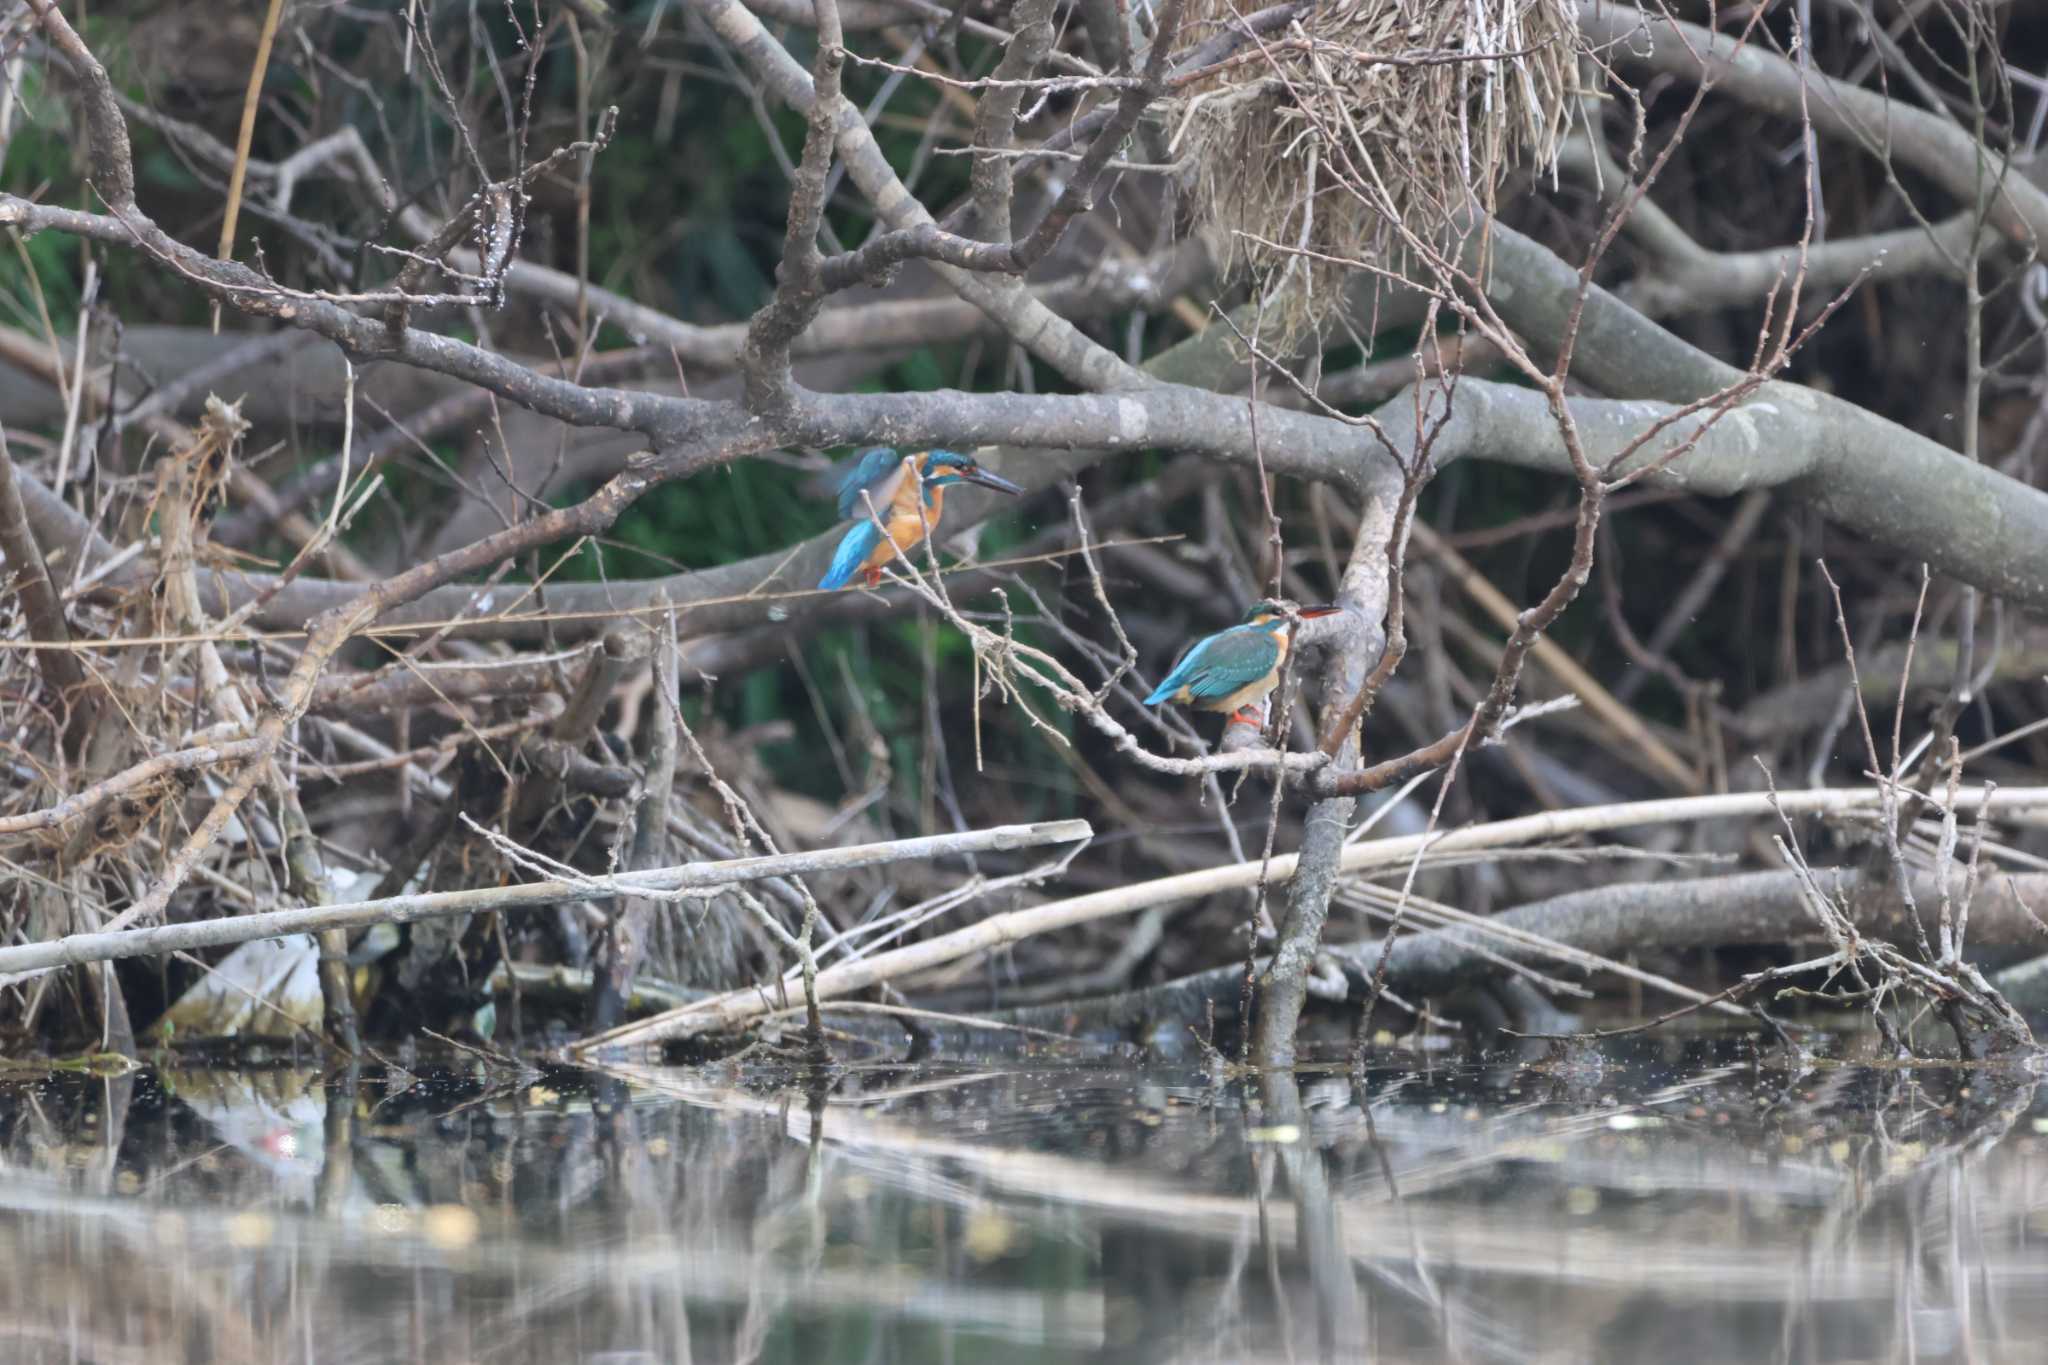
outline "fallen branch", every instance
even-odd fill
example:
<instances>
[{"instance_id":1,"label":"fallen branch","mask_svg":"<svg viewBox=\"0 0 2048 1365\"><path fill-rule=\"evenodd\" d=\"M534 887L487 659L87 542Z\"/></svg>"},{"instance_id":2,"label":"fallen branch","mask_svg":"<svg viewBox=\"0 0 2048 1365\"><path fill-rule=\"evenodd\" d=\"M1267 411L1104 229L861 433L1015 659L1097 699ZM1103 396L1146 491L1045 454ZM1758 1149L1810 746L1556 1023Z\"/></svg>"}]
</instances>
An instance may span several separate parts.
<instances>
[{"instance_id":1,"label":"fallen branch","mask_svg":"<svg viewBox=\"0 0 2048 1365\"><path fill-rule=\"evenodd\" d=\"M1782 870L1693 879L1618 884L1589 888L1506 910L1478 925L1444 925L1396 938L1387 959L1385 982L1412 998L1424 998L1521 968L1579 962L1587 952L1611 958L1647 951L1687 951L1745 945L1777 945L1821 935L1796 872ZM1153 1027L1173 1019L1197 1028L1209 1018L1228 1019L1238 1011L1243 967L1233 964L1152 986L1082 1001L1001 1011L998 1017L1014 1022L1097 1032ZM1852 868L1816 868L1812 884L1843 898L1859 936L1908 943L1914 920L1897 890L1869 884ZM1979 894L1980 943L2037 944L2048 938L2048 928L2033 918L2021 897L2048 898L2048 877L1993 878ZM1330 944L1324 949L1348 986L1346 999L1361 1003L1370 995L1384 944L1377 936L1363 942ZM1916 886L1923 894L1938 891L1936 873L1916 873Z\"/></svg>"},{"instance_id":2,"label":"fallen branch","mask_svg":"<svg viewBox=\"0 0 2048 1365\"><path fill-rule=\"evenodd\" d=\"M990 917L980 923L912 945L823 969L815 978L818 999L840 997L1013 942L1104 918L1251 887L1263 879L1274 886L1294 877L1298 857L1285 855L1180 874ZM1633 826L1774 815L1772 799L1768 793L1739 793L1637 802L1544 813L1427 836L1409 836L1353 845L1345 849L1338 872L1357 873L1403 866L1420 852L1439 855L1523 844ZM780 1007L770 996L751 988L698 1001L585 1040L572 1050L584 1056L737 1028ZM1795 791L1778 794L1776 808L1791 814L1829 814L1879 808L1883 794L1873 788ZM2004 810L2048 807L2048 788L2017 788L1991 793L1988 809ZM1961 792L1956 809L1973 811L1986 803L1983 792ZM6 953L0 953L0 969L8 965Z\"/></svg>"},{"instance_id":3,"label":"fallen branch","mask_svg":"<svg viewBox=\"0 0 2048 1365\"><path fill-rule=\"evenodd\" d=\"M41 809L0 818L0 836L23 834L52 829L80 818L108 800L173 773L251 757L260 751L261 745L257 739L240 739L182 749L149 758Z\"/></svg>"},{"instance_id":4,"label":"fallen branch","mask_svg":"<svg viewBox=\"0 0 2048 1365\"><path fill-rule=\"evenodd\" d=\"M582 901L605 895L659 894L695 890L713 891L739 883L796 875L841 872L869 866L957 854L1018 849L1090 839L1094 832L1085 820L1065 820L770 856L703 862L600 878L543 881L510 886L404 896L319 907L301 907L233 917L123 931L72 935L52 941L0 949L0 973L17 973L86 963L232 945L299 934Z\"/></svg>"}]
</instances>

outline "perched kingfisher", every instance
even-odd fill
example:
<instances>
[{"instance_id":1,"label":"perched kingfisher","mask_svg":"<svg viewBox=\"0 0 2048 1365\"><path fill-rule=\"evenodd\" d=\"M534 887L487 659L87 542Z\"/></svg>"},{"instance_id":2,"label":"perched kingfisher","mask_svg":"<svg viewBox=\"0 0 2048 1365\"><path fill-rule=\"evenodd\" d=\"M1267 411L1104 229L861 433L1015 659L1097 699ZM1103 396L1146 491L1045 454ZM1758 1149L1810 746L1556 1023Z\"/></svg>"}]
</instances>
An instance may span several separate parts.
<instances>
[{"instance_id":1,"label":"perched kingfisher","mask_svg":"<svg viewBox=\"0 0 2048 1365\"><path fill-rule=\"evenodd\" d=\"M1268 694L1277 686L1289 649L1292 624L1284 604L1268 599L1252 604L1239 624L1197 642L1144 702L1155 706L1170 700L1202 710L1232 713L1232 723L1261 724L1260 710ZM1331 604L1297 608L1293 615L1305 620L1333 614L1342 609Z\"/></svg>"},{"instance_id":2,"label":"perched kingfisher","mask_svg":"<svg viewBox=\"0 0 2048 1365\"><path fill-rule=\"evenodd\" d=\"M986 470L966 454L940 449L902 457L891 447L871 447L856 456L838 491L839 517L855 521L840 542L820 588L837 590L860 573L867 588L879 585L884 565L900 554L906 554L925 538L926 526L937 529L947 486L967 482L1016 496L1026 490ZM923 488L923 512L918 507L918 488ZM886 537L876 523L877 517L888 528Z\"/></svg>"}]
</instances>

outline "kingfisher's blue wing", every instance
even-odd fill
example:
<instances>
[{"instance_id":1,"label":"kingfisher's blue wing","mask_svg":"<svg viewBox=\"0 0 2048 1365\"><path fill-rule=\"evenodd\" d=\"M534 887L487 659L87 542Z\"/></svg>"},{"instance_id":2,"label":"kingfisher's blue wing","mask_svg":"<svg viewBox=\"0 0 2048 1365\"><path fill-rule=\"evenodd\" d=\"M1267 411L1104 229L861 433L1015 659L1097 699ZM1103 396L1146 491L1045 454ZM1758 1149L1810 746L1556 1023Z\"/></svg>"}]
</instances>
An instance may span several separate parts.
<instances>
[{"instance_id":1,"label":"kingfisher's blue wing","mask_svg":"<svg viewBox=\"0 0 2048 1365\"><path fill-rule=\"evenodd\" d=\"M1269 674L1280 659L1279 643L1269 632L1247 627L1234 627L1198 642L1145 701L1150 706L1172 699L1185 688L1193 701L1225 698Z\"/></svg>"},{"instance_id":2,"label":"kingfisher's blue wing","mask_svg":"<svg viewBox=\"0 0 2048 1365\"><path fill-rule=\"evenodd\" d=\"M855 456L839 487L837 507L839 517L844 521L866 516L861 494L864 490L875 490L874 500L878 508L885 504L886 498L878 485L892 473L900 469L902 458L894 448L884 446L866 448Z\"/></svg>"},{"instance_id":3,"label":"kingfisher's blue wing","mask_svg":"<svg viewBox=\"0 0 2048 1365\"><path fill-rule=\"evenodd\" d=\"M820 589L837 589L842 587L858 573L872 551L881 543L882 533L872 519L863 519L850 527L840 541L828 571L819 584Z\"/></svg>"}]
</instances>

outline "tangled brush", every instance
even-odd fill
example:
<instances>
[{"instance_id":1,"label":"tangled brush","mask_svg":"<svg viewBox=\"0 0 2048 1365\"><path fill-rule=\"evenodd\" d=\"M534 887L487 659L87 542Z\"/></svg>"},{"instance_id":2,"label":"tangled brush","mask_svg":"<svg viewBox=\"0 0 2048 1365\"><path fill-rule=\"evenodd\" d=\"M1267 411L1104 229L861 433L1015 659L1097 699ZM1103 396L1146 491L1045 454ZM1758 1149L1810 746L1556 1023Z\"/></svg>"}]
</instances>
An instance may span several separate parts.
<instances>
[{"instance_id":1,"label":"tangled brush","mask_svg":"<svg viewBox=\"0 0 2048 1365\"><path fill-rule=\"evenodd\" d=\"M1186 90L1175 120L1175 140L1194 165L1192 196L1198 219L1216 230L1232 268L1249 273L1280 309L1280 328L1290 343L1322 322L1338 302L1342 278L1362 264L1398 270L1409 253L1408 233L1434 246L1470 224L1473 206L1490 212L1500 180L1520 160L1551 164L1570 121L1578 52L1575 7L1566 0L1333 0L1305 12L1281 33L1249 43L1235 64ZM1242 10L1233 0L1191 0L1190 32L1198 36L1236 22Z\"/></svg>"}]
</instances>

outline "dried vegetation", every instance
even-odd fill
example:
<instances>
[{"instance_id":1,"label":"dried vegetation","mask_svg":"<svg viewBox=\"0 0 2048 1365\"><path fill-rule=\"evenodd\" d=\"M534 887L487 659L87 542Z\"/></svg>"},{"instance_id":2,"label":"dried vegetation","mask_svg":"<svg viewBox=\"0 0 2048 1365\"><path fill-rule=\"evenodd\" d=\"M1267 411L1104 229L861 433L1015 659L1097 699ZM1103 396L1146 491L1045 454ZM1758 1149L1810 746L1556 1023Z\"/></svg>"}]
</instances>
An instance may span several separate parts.
<instances>
[{"instance_id":1,"label":"dried vegetation","mask_svg":"<svg viewBox=\"0 0 2048 1365\"><path fill-rule=\"evenodd\" d=\"M1192 206L1228 262L1254 279L1289 346L1330 323L1344 305L1346 286L1360 269L1402 273L1415 263L1401 236L1404 229L1444 249L1494 211L1502 182L1517 167L1551 168L1574 115L1579 49L1575 9L1563 0L1477 0L1469 4L1419 0L1347 0L1310 8L1213 75L1190 83L1169 111L1178 150L1192 162ZM1232 0L1195 0L1188 21L1198 33L1224 30L1242 11Z\"/></svg>"}]
</instances>

